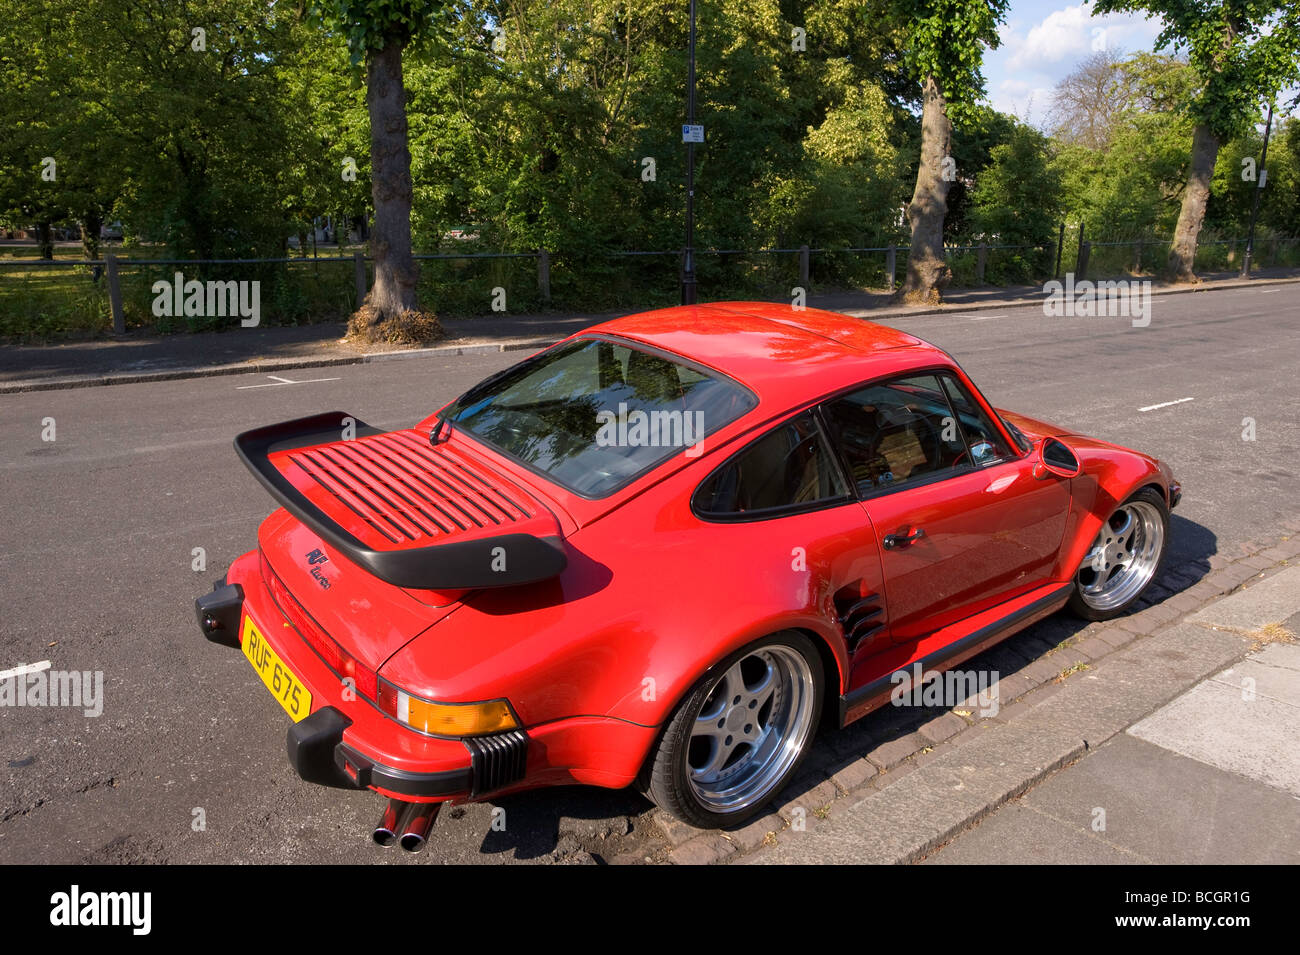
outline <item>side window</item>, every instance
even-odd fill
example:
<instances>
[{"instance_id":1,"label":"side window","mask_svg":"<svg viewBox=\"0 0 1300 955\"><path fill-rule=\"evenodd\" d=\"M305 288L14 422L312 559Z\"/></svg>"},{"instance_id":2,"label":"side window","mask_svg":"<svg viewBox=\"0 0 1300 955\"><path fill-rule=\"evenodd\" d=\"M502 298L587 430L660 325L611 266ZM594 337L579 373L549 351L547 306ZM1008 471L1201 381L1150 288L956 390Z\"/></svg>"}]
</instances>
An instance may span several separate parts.
<instances>
[{"instance_id":1,"label":"side window","mask_svg":"<svg viewBox=\"0 0 1300 955\"><path fill-rule=\"evenodd\" d=\"M963 465L966 446L937 376L933 374L915 375L868 387L827 404L825 410L832 437L844 456L860 493L868 493L932 475Z\"/></svg>"},{"instance_id":2,"label":"side window","mask_svg":"<svg viewBox=\"0 0 1300 955\"><path fill-rule=\"evenodd\" d=\"M991 420L987 417L964 387L955 378L942 374L941 379L966 441L972 463L978 467L1011 457L1011 452Z\"/></svg>"},{"instance_id":3,"label":"side window","mask_svg":"<svg viewBox=\"0 0 1300 955\"><path fill-rule=\"evenodd\" d=\"M735 456L707 479L694 494L694 509L703 516L730 516L781 509L795 508L848 497L850 493L811 413L806 412L772 430Z\"/></svg>"}]
</instances>

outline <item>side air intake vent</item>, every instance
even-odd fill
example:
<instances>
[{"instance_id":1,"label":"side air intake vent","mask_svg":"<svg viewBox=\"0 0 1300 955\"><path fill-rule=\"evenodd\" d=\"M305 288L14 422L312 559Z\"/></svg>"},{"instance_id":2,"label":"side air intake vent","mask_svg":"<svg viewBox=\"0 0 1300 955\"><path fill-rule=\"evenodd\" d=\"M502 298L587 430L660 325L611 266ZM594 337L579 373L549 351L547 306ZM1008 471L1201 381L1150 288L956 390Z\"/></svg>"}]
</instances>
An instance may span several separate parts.
<instances>
[{"instance_id":1,"label":"side air intake vent","mask_svg":"<svg viewBox=\"0 0 1300 955\"><path fill-rule=\"evenodd\" d=\"M864 596L855 588L849 588L850 592L841 591L834 601L845 636L848 652L853 655L869 647L884 630L883 618L884 610L879 593L871 593Z\"/></svg>"}]
</instances>

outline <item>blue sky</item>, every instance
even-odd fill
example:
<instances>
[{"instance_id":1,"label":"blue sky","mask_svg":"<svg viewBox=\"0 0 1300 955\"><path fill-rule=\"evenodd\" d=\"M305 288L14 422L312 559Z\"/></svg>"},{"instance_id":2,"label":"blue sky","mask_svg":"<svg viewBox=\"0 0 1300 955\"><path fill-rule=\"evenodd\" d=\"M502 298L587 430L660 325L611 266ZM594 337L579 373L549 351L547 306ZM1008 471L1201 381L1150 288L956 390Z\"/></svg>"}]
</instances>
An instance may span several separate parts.
<instances>
[{"instance_id":1,"label":"blue sky","mask_svg":"<svg viewBox=\"0 0 1300 955\"><path fill-rule=\"evenodd\" d=\"M1001 44L998 50L985 51L984 69L989 99L996 108L1037 126L1045 121L1054 85L1101 45L1124 54L1152 48L1161 22L1131 14L1093 15L1091 2L1070 3L1065 0L1011 0L1006 22L1000 30Z\"/></svg>"}]
</instances>

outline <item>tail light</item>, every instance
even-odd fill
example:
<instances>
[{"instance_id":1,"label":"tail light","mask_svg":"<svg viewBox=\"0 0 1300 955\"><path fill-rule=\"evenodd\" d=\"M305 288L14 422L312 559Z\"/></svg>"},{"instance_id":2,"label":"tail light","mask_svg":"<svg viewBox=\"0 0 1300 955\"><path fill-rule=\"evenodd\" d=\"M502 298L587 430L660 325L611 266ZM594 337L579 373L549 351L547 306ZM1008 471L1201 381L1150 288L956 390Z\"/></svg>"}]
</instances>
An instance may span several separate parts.
<instances>
[{"instance_id":1,"label":"tail light","mask_svg":"<svg viewBox=\"0 0 1300 955\"><path fill-rule=\"evenodd\" d=\"M460 738L489 735L520 728L508 701L503 699L470 703L440 703L415 696L385 680L380 680L378 706L381 711L406 726L426 735Z\"/></svg>"}]
</instances>

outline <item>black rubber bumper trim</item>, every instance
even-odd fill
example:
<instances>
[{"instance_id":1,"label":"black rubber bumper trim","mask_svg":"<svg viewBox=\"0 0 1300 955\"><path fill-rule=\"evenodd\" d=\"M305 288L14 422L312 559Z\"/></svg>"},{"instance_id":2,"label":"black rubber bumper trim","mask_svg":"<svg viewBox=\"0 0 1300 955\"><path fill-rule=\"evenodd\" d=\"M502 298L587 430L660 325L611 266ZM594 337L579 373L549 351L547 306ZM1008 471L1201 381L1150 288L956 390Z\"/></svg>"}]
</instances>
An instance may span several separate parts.
<instances>
[{"instance_id":1,"label":"black rubber bumper trim","mask_svg":"<svg viewBox=\"0 0 1300 955\"><path fill-rule=\"evenodd\" d=\"M522 779L526 772L528 737L523 730L518 729L488 736L465 738L463 743L471 755L471 765L473 772L473 788L470 795L476 796L497 790Z\"/></svg>"},{"instance_id":2,"label":"black rubber bumper trim","mask_svg":"<svg viewBox=\"0 0 1300 955\"><path fill-rule=\"evenodd\" d=\"M289 763L303 780L320 785L338 788L365 789L373 786L405 796L433 797L470 794L472 788L473 772L471 767L437 773L415 773L378 764L342 742L343 733L353 722L335 708L326 706L289 727L286 737Z\"/></svg>"},{"instance_id":3,"label":"black rubber bumper trim","mask_svg":"<svg viewBox=\"0 0 1300 955\"><path fill-rule=\"evenodd\" d=\"M239 584L227 584L223 578L214 584L213 592L195 599L195 612L201 630L206 638L212 642L236 648L240 645L238 632L244 599L242 588Z\"/></svg>"}]
</instances>

